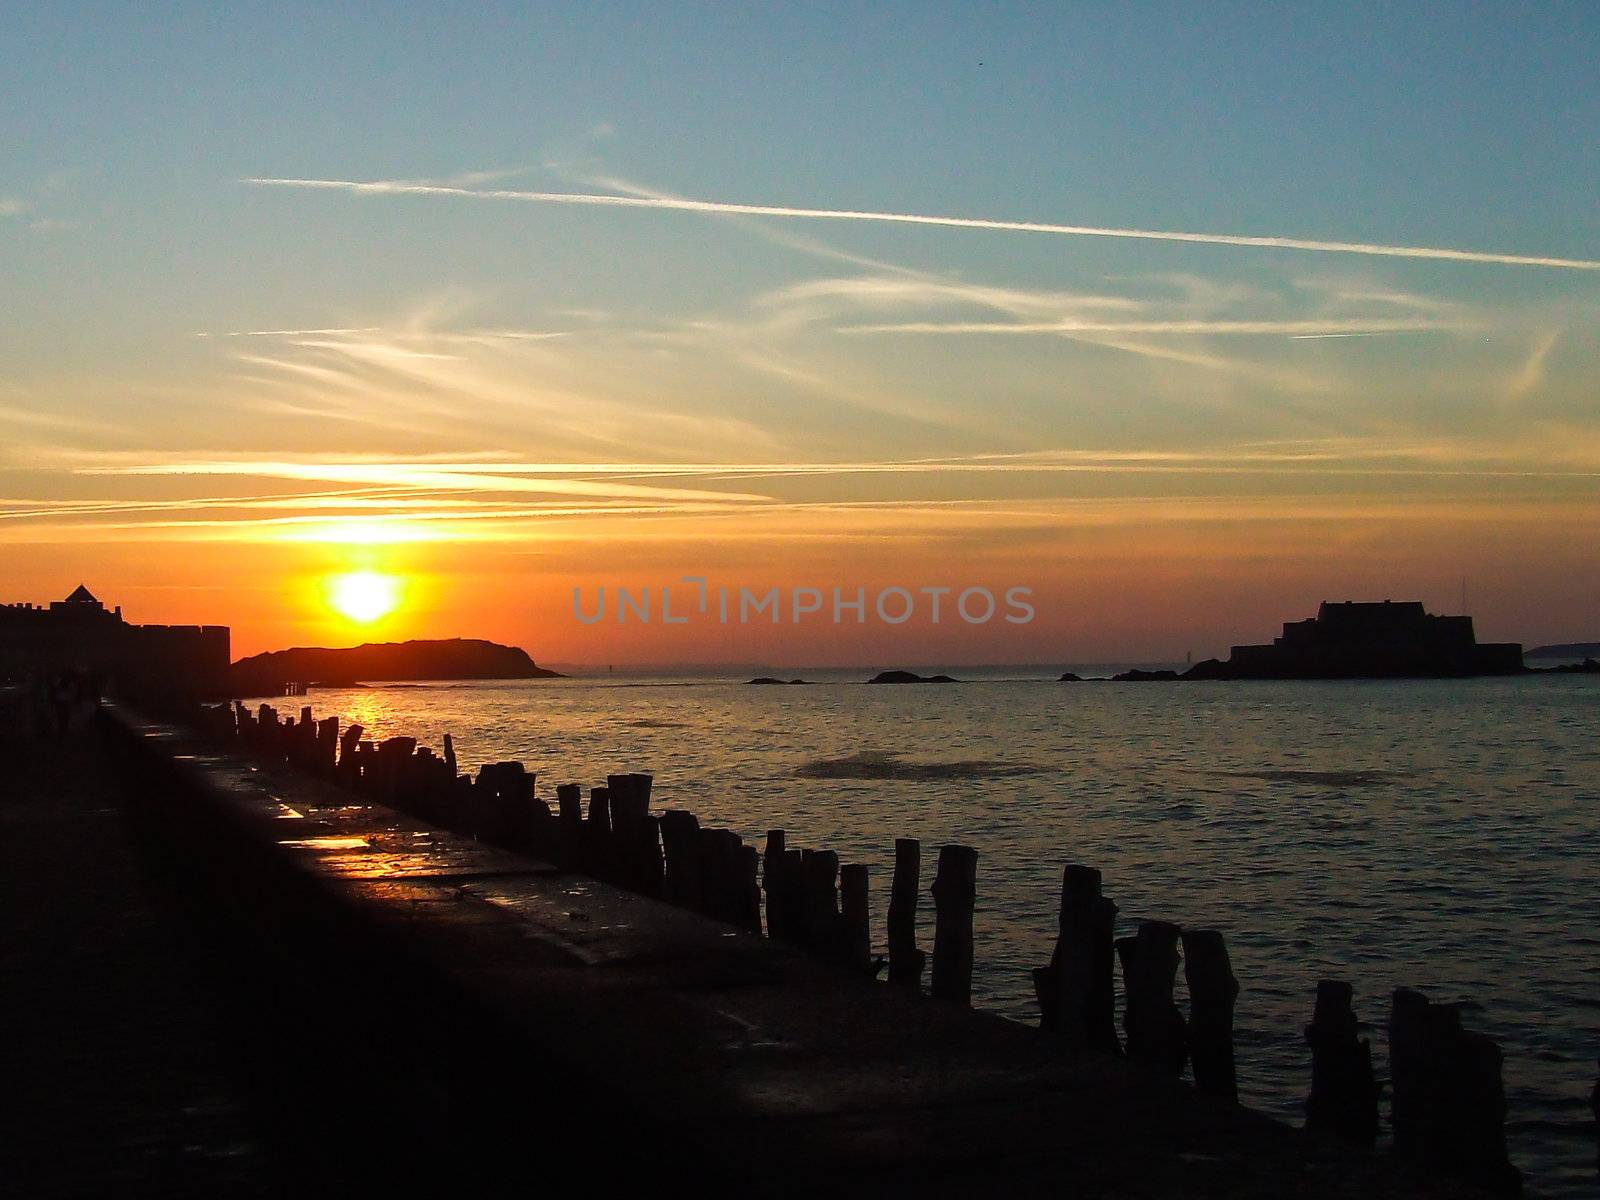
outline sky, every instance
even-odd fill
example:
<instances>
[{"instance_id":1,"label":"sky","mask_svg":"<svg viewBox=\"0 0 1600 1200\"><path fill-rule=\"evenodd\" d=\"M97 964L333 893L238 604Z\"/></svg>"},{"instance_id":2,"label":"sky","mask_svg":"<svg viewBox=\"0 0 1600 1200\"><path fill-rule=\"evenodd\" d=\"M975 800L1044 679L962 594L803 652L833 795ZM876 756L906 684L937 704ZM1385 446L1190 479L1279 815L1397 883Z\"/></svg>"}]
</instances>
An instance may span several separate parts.
<instances>
[{"instance_id":1,"label":"sky","mask_svg":"<svg viewBox=\"0 0 1600 1200\"><path fill-rule=\"evenodd\" d=\"M1476 616L1480 637L1535 642L1600 637L1600 9L1591 4L1103 5L506 6L60 5L0 9L0 600L50 601L82 582L137 622L230 623L236 652L416 636L489 636L561 662L845 664L1166 661L1263 640L1325 599L1411 598ZM1031 622L833 621L581 621L600 590L682 588L685 576L749 591L1029 588Z\"/></svg>"}]
</instances>

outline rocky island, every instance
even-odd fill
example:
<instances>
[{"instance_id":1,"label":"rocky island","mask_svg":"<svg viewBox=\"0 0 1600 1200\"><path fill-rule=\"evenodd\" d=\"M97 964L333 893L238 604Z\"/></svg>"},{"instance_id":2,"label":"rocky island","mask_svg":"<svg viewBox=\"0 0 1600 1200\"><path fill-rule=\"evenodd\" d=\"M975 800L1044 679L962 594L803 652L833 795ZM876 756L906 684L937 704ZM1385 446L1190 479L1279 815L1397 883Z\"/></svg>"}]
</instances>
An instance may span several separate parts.
<instances>
[{"instance_id":1,"label":"rocky island","mask_svg":"<svg viewBox=\"0 0 1600 1200\"><path fill-rule=\"evenodd\" d=\"M359 683L404 680L521 679L562 677L559 673L537 665L525 650L484 640L461 638L365 644L347 648L300 647L254 655L235 662L230 669L231 690L238 696L280 695L288 682L330 687L354 686Z\"/></svg>"},{"instance_id":2,"label":"rocky island","mask_svg":"<svg viewBox=\"0 0 1600 1200\"><path fill-rule=\"evenodd\" d=\"M867 682L873 684L949 683L959 682L950 676L942 674L930 676L922 676L905 670L892 670L879 673Z\"/></svg>"}]
</instances>

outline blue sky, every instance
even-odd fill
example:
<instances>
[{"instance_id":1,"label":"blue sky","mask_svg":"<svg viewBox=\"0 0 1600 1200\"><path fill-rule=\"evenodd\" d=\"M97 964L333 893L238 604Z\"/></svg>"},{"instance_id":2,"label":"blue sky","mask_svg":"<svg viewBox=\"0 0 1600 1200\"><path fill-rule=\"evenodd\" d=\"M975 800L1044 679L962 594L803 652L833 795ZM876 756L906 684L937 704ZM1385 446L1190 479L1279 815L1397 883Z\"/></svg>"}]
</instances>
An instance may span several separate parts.
<instances>
[{"instance_id":1,"label":"blue sky","mask_svg":"<svg viewBox=\"0 0 1600 1200\"><path fill-rule=\"evenodd\" d=\"M745 201L1472 247L1581 257L1599 242L1600 121L1600 13L1591 5L1345 5L1308 17L1302 6L835 6L732 12L730 6L386 7L259 6L235 16L208 6L62 6L11 7L3 19L7 193L50 219L83 221L78 240L120 298L144 282L186 281L209 301L213 287L262 304L303 287L311 270L342 298L393 286L433 286L444 263L401 243L386 264L351 255L345 271L326 269L330 247L381 247L419 215L409 210L346 214L253 194L233 181L258 174L385 180L562 164L578 175L587 167L681 194ZM498 279L496 261L529 213L433 213L421 218L451 237L449 269L469 281ZM874 230L850 238L921 262L975 264L1038 252L997 238L920 240ZM687 221L624 231L632 239L689 238L678 259L695 255ZM36 287L52 259L28 246L21 275ZM1192 261L1213 265L1260 257L1208 251ZM594 264L529 256L527 266L594 268ZM1524 281L1470 276L1472 287L1519 287ZM1056 247L1055 256L1093 256L1096 248ZM240 296L238 269L260 277ZM648 269L627 282L650 287Z\"/></svg>"},{"instance_id":2,"label":"blue sky","mask_svg":"<svg viewBox=\"0 0 1600 1200\"><path fill-rule=\"evenodd\" d=\"M1076 537L1085 503L1182 504L1216 527L1228 505L1272 506L1276 519L1341 503L1359 520L1381 501L1407 546L1428 542L1428 514L1488 502L1528 505L1523 522L1565 539L1592 513L1600 434L1593 392L1600 271L1291 249L569 204L457 192L583 193L1446 249L1587 261L1600 259L1600 8L1552 5L813 5L733 11L728 5L250 7L13 6L0 15L0 267L7 320L0 327L0 479L16 505L0 523L0 545L41 547L55 571L95 539L260 540L263 527L238 506L206 510L207 496L276 504L277 493L348 484L305 471L308 459L496 456L534 468L698 463L808 469L736 485L774 510L740 517L756 558L784 542L788 519L844 520L825 505L859 501L914 525L932 502L964 514L955 531L977 553L1023 535ZM472 537L526 538L545 518L498 474L473 488ZM587 489L586 535L674 542L612 487ZM451 529L438 480L398 483L407 505L368 513L401 529ZM1049 457L1049 471L905 471L906 458L970 461L996 455ZM382 193L246 183L254 178L391 183ZM654 499L698 512L692 491L736 486L704 473ZM183 506L110 515L59 508L155 500ZM841 539L893 537L853 512ZM1331 560L1303 581L1310 590L1349 568ZM854 460L876 473L813 470ZM1579 586L1563 620L1581 620Z\"/></svg>"}]
</instances>

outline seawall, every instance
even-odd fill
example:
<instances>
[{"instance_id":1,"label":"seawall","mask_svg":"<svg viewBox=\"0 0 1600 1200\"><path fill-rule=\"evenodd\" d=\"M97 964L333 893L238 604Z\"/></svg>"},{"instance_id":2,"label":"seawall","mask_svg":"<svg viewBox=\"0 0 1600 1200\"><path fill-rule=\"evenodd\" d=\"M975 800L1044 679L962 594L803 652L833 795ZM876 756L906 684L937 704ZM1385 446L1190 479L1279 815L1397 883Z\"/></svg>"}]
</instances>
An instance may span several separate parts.
<instances>
[{"instance_id":1,"label":"seawall","mask_svg":"<svg viewBox=\"0 0 1600 1200\"><path fill-rule=\"evenodd\" d=\"M1029 1194L1342 1197L1464 1194L1458 1187L1425 1182L1381 1156L1312 1137L1119 1060L1080 1050L1010 1021L865 980L839 966L719 922L438 829L294 771L220 752L197 733L112 707L103 716L139 799L214 903L266 950L341 975L346 1002L409 1015L433 1076L457 1079L482 1104L483 1143L538 1172L574 1170L596 1183L679 1177L699 1192L758 1187L763 1194ZM417 1048L376 1047L374 1053L417 1053ZM360 1025L359 1012L327 1014Z\"/></svg>"}]
</instances>

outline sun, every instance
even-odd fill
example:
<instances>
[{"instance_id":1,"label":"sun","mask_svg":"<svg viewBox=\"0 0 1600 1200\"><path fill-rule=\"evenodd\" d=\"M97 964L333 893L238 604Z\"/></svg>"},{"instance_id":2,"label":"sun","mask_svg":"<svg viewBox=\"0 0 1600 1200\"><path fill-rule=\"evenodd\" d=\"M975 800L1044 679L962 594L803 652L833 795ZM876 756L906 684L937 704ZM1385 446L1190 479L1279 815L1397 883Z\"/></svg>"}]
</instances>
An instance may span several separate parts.
<instances>
[{"instance_id":1,"label":"sun","mask_svg":"<svg viewBox=\"0 0 1600 1200\"><path fill-rule=\"evenodd\" d=\"M365 570L345 573L328 579L328 601L332 608L351 621L362 624L371 623L393 612L400 603L400 582L394 576Z\"/></svg>"}]
</instances>

